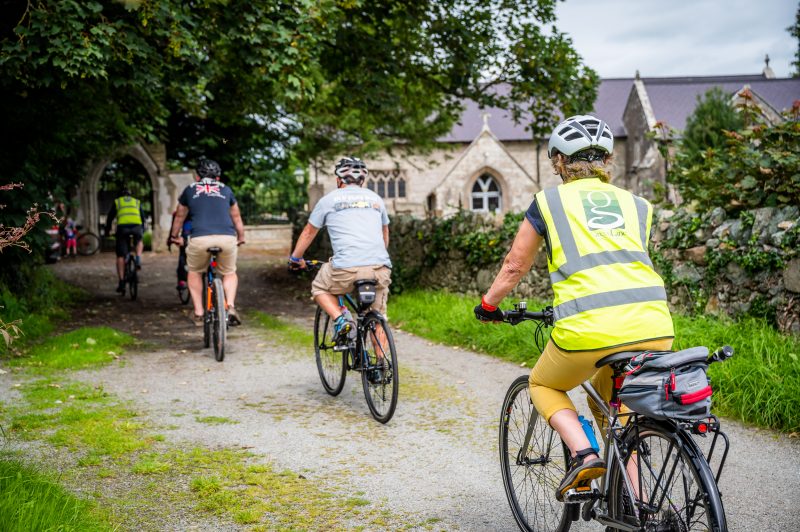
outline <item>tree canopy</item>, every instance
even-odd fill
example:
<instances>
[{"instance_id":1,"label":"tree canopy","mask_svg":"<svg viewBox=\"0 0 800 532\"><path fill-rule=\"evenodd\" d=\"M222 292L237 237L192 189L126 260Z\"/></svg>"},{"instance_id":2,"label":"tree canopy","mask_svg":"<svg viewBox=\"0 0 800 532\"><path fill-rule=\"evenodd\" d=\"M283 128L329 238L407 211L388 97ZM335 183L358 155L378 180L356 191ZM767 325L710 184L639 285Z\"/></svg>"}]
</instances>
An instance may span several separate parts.
<instances>
[{"instance_id":1,"label":"tree canopy","mask_svg":"<svg viewBox=\"0 0 800 532\"><path fill-rule=\"evenodd\" d=\"M83 175L87 162L136 141L166 142L172 164L193 166L200 154L218 159L232 181L249 179L279 187L293 187L292 166L345 150L363 153L398 144L414 149L427 149L457 121L464 98L507 108L535 134L545 133L558 116L592 108L598 76L582 64L568 37L555 28L555 0L288 0L269 2L230 0L128 0L43 0L36 2L0 1L0 115L4 116L6 137L0 148L6 177L26 182L24 195L41 203L48 194L61 195Z\"/></svg>"}]
</instances>

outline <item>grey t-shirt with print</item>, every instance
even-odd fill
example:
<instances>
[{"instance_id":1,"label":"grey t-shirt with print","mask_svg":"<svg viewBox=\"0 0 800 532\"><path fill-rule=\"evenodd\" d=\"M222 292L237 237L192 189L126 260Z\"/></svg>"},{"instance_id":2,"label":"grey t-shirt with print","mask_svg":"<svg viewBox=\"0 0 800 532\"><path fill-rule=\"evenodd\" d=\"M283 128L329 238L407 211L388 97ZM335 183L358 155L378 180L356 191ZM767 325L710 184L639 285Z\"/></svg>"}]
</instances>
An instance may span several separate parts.
<instances>
[{"instance_id":1,"label":"grey t-shirt with print","mask_svg":"<svg viewBox=\"0 0 800 532\"><path fill-rule=\"evenodd\" d=\"M382 264L391 268L391 262L383 240L383 226L388 225L389 220L384 201L376 193L356 185L349 185L326 194L316 205L309 218L309 222L316 228L327 227L334 254L332 264L335 269Z\"/></svg>"}]
</instances>

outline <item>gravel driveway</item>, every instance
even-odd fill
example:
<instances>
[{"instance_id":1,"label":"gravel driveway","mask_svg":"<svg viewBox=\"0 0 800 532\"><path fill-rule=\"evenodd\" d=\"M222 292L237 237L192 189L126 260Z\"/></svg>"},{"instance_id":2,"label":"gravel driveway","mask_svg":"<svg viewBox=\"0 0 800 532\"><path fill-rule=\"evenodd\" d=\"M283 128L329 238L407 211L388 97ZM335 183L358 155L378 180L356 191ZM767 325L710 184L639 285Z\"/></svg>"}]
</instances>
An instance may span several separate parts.
<instances>
[{"instance_id":1,"label":"gravel driveway","mask_svg":"<svg viewBox=\"0 0 800 532\"><path fill-rule=\"evenodd\" d=\"M112 257L106 254L57 264L56 273L90 291L93 299L72 322L87 324L102 322L147 339L147 350L126 355L126 363L81 374L80 379L102 383L107 390L135 402L156 424L171 425L169 439L211 446L242 446L283 468L290 469L331 488L365 493L365 497L382 501L393 513L446 530L516 530L503 490L496 447L499 410L508 384L527 370L487 356L438 345L400 331L395 333L402 373L399 404L395 416L385 427L372 420L366 406L358 374L351 373L340 397L329 397L321 387L311 349L286 349L251 321L230 331L225 362L216 363L210 350L201 348L201 333L191 325L174 292L174 255L146 255L139 301L120 300L113 292ZM724 421L733 445L720 485L731 531L800 530L800 443L797 439ZM302 292L305 286L284 274L277 258L245 252L240 259L241 284L239 309L261 309L312 329L313 307ZM222 416L237 423L212 425L196 422L196 416ZM603 530L595 523L573 527L578 530ZM580 393L573 391L576 404L586 404Z\"/></svg>"}]
</instances>

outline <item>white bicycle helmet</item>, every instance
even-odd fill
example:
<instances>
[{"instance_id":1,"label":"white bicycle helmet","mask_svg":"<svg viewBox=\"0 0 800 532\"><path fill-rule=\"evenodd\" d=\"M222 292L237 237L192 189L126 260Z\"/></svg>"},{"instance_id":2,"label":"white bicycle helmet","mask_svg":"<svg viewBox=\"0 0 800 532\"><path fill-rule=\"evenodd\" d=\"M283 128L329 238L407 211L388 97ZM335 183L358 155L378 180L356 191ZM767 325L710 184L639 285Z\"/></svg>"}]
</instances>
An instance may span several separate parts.
<instances>
[{"instance_id":1,"label":"white bicycle helmet","mask_svg":"<svg viewBox=\"0 0 800 532\"><path fill-rule=\"evenodd\" d=\"M581 151L593 148L601 150L608 154L613 152L613 135L607 124L602 120L590 115L576 115L563 120L553 131L548 142L548 157L552 158L557 151L569 157Z\"/></svg>"},{"instance_id":2,"label":"white bicycle helmet","mask_svg":"<svg viewBox=\"0 0 800 532\"><path fill-rule=\"evenodd\" d=\"M335 171L335 175L343 181L348 183L361 182L368 176L368 170L365 163L361 159L354 157L344 157L336 164Z\"/></svg>"}]
</instances>

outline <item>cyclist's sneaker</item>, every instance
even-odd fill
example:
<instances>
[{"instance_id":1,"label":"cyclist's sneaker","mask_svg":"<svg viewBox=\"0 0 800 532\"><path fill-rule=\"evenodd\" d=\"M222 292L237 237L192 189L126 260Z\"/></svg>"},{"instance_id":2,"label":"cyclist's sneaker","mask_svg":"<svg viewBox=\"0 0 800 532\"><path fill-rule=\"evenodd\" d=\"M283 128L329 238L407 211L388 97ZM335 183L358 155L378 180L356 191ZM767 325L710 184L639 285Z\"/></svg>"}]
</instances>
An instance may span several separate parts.
<instances>
[{"instance_id":1,"label":"cyclist's sneaker","mask_svg":"<svg viewBox=\"0 0 800 532\"><path fill-rule=\"evenodd\" d=\"M585 457L597 453L592 449L585 449L577 452L575 458L571 459L572 465L556 490L556 499L562 503L564 499L564 493L569 490L577 487L589 485L591 481L604 475L606 471L606 466L604 461L599 458L585 461Z\"/></svg>"},{"instance_id":2,"label":"cyclist's sneaker","mask_svg":"<svg viewBox=\"0 0 800 532\"><path fill-rule=\"evenodd\" d=\"M346 319L346 318L343 314L334 320L334 332L337 342L343 344L349 342L350 338L350 333L356 329L352 321Z\"/></svg>"},{"instance_id":3,"label":"cyclist's sneaker","mask_svg":"<svg viewBox=\"0 0 800 532\"><path fill-rule=\"evenodd\" d=\"M119 280L121 281L118 281L118 286L116 290L116 292L120 293L120 294L124 295L125 291L125 283L123 280Z\"/></svg>"},{"instance_id":4,"label":"cyclist's sneaker","mask_svg":"<svg viewBox=\"0 0 800 532\"><path fill-rule=\"evenodd\" d=\"M383 375L384 371L383 368L375 368L368 370L367 378L369 383L374 384L379 384L383 382Z\"/></svg>"},{"instance_id":5,"label":"cyclist's sneaker","mask_svg":"<svg viewBox=\"0 0 800 532\"><path fill-rule=\"evenodd\" d=\"M241 320L237 311L234 306L229 306L227 311L228 315L228 321L229 325L233 326L237 326L242 324Z\"/></svg>"},{"instance_id":6,"label":"cyclist's sneaker","mask_svg":"<svg viewBox=\"0 0 800 532\"><path fill-rule=\"evenodd\" d=\"M141 257L138 255L136 255L134 260L135 260L136 269L139 270L141 270Z\"/></svg>"},{"instance_id":7,"label":"cyclist's sneaker","mask_svg":"<svg viewBox=\"0 0 800 532\"><path fill-rule=\"evenodd\" d=\"M192 314L192 321L195 326L199 327L204 325L204 316L202 315L197 316L199 315Z\"/></svg>"}]
</instances>

